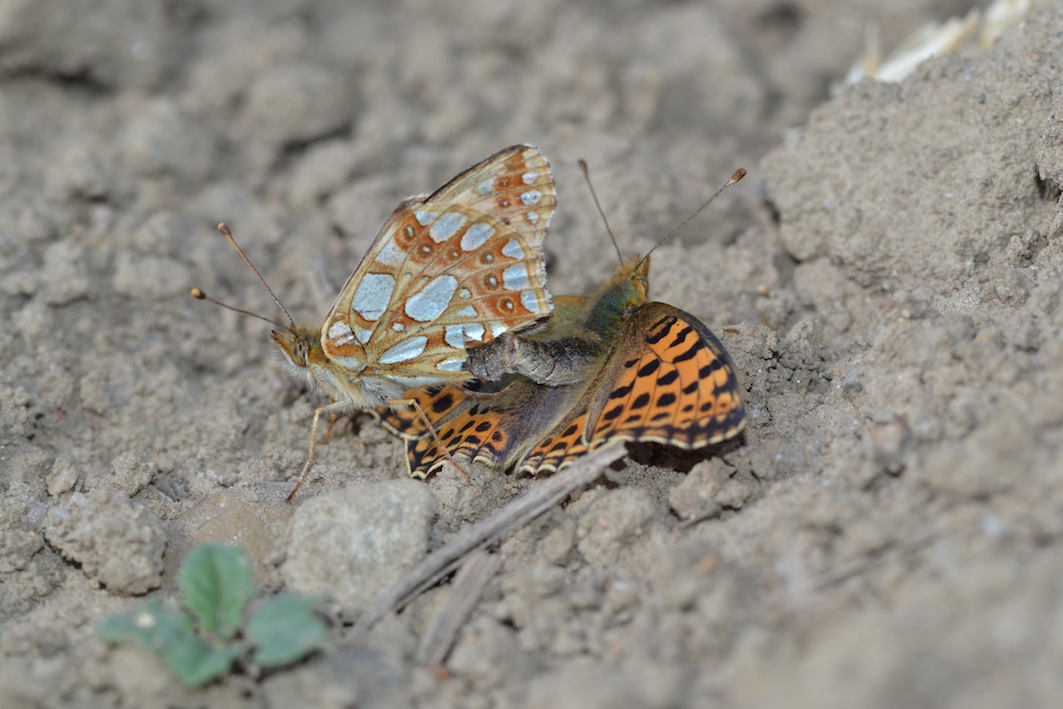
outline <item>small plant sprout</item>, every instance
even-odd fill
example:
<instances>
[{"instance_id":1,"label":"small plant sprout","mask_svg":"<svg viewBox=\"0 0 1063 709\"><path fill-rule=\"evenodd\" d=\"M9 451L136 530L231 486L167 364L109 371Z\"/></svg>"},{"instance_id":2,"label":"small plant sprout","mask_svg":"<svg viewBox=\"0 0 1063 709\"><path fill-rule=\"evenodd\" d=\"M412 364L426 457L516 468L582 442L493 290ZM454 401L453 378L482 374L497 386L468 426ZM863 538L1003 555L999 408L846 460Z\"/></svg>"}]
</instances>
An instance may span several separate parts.
<instances>
[{"instance_id":1,"label":"small plant sprout","mask_svg":"<svg viewBox=\"0 0 1063 709\"><path fill-rule=\"evenodd\" d=\"M197 547L188 555L181 568L178 583L183 596L183 609L175 611L164 608L160 601L151 601L134 612L107 617L98 628L99 635L108 642L134 641L159 655L185 686L200 687L231 672L236 661L250 668L271 668L287 665L306 656L320 645L327 631L324 621L312 611L317 602L286 593L273 596L248 614L249 605L254 593L252 563L243 550L235 547L208 544Z\"/></svg>"}]
</instances>

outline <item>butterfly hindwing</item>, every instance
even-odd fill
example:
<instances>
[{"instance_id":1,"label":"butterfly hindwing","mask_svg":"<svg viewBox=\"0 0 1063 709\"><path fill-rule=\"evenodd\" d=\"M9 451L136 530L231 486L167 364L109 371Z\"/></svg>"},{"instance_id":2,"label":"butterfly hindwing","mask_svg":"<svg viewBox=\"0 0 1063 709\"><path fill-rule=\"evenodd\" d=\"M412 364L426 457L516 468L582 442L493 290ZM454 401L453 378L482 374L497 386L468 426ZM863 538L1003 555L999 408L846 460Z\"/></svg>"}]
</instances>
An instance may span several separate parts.
<instances>
[{"instance_id":1,"label":"butterfly hindwing","mask_svg":"<svg viewBox=\"0 0 1063 709\"><path fill-rule=\"evenodd\" d=\"M426 201L462 204L477 212L492 214L527 240L530 247L541 245L556 205L556 190L550 166L542 152L532 146L517 145L505 149L488 158L484 162L461 173L429 197ZM483 167L488 166L494 169L488 170Z\"/></svg>"},{"instance_id":2,"label":"butterfly hindwing","mask_svg":"<svg viewBox=\"0 0 1063 709\"><path fill-rule=\"evenodd\" d=\"M541 244L556 204L553 178L544 155L530 146L512 146L466 171L430 196L406 199L386 221L373 245L346 284L322 326L322 346L328 357L353 370L361 368L412 385L468 379L463 369L466 344L486 343L508 331L520 330L548 316L551 310Z\"/></svg>"}]
</instances>

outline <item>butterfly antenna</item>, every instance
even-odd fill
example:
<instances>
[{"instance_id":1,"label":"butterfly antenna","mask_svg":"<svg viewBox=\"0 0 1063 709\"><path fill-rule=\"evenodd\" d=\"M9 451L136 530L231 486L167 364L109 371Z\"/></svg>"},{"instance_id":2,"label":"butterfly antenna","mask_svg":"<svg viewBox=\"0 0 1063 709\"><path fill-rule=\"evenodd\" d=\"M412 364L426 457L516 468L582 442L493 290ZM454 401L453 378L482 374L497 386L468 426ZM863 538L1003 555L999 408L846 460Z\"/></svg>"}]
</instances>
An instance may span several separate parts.
<instances>
[{"instance_id":1,"label":"butterfly antenna","mask_svg":"<svg viewBox=\"0 0 1063 709\"><path fill-rule=\"evenodd\" d=\"M194 298L208 302L231 311L267 322L277 327L291 331L292 327L277 322L259 314L243 309L232 306L213 298L209 296L201 289L197 287L192 287L191 294Z\"/></svg>"},{"instance_id":2,"label":"butterfly antenna","mask_svg":"<svg viewBox=\"0 0 1063 709\"><path fill-rule=\"evenodd\" d=\"M748 170L740 168L733 173L728 182L719 188L715 193L690 215L675 227L648 252L640 261L640 263L648 259L651 253L670 239L696 217L726 189L746 176Z\"/></svg>"},{"instance_id":3,"label":"butterfly antenna","mask_svg":"<svg viewBox=\"0 0 1063 709\"><path fill-rule=\"evenodd\" d=\"M292 327L285 327L290 331L296 322L272 290L262 275L249 259L236 241L225 223L220 223L217 228L221 235L225 237L236 250L247 265L255 274L263 286L273 299L278 306L288 319ZM241 310L227 306L222 306L231 310L252 314ZM257 316L268 322L273 322L273 321ZM220 305L217 301L211 301Z\"/></svg>"},{"instance_id":4,"label":"butterfly antenna","mask_svg":"<svg viewBox=\"0 0 1063 709\"><path fill-rule=\"evenodd\" d=\"M605 212L601 206L589 175L589 169L585 160L581 159L578 162L578 166L585 179L587 185L590 191L596 207L602 219L608 234L616 251L620 264L624 264L624 260L615 237L608 223Z\"/></svg>"}]
</instances>

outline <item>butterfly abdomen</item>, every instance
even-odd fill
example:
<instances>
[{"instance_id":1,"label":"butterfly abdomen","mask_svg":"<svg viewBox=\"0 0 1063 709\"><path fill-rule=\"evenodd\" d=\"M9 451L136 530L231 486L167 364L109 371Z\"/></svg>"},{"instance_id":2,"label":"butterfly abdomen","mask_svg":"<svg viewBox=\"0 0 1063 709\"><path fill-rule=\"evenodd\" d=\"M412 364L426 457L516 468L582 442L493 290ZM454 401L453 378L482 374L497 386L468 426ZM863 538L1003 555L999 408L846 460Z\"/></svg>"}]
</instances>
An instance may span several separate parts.
<instances>
[{"instance_id":1,"label":"butterfly abdomen","mask_svg":"<svg viewBox=\"0 0 1063 709\"><path fill-rule=\"evenodd\" d=\"M538 383L553 386L569 385L587 381L592 375L604 350L602 342L596 338L592 340L582 336L572 336L541 341L533 337L506 336L482 347L472 348L468 351L467 370L480 379L490 381L501 379L504 375L513 374L524 376Z\"/></svg>"}]
</instances>

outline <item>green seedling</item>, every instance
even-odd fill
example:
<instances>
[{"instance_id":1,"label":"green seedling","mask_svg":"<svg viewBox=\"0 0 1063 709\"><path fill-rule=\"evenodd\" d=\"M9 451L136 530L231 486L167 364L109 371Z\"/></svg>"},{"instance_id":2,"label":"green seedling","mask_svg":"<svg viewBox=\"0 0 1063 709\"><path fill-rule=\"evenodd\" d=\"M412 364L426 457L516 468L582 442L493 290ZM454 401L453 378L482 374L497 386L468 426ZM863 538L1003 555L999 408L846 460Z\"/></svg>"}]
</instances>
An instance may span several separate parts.
<instances>
[{"instance_id":1,"label":"green seedling","mask_svg":"<svg viewBox=\"0 0 1063 709\"><path fill-rule=\"evenodd\" d=\"M316 602L285 593L274 596L263 603L248 617L248 606L254 594L254 582L251 561L241 549L219 545L201 545L191 552L182 565L178 581L183 596L184 610L167 610L160 601L151 601L135 612L108 617L99 625L99 635L109 642L133 641L158 654L185 686L200 687L227 674L238 660L250 667L269 668L283 666L304 657L320 645L326 633L325 622L312 611Z\"/></svg>"}]
</instances>

